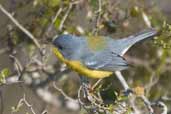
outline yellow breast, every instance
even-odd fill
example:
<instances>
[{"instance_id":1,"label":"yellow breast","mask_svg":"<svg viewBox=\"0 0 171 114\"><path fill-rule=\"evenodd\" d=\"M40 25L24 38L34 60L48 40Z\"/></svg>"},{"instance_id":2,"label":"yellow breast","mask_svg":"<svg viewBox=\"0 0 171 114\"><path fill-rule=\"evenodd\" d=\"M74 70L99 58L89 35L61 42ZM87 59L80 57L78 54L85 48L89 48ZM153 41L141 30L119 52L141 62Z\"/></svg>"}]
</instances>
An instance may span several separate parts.
<instances>
[{"instance_id":1,"label":"yellow breast","mask_svg":"<svg viewBox=\"0 0 171 114\"><path fill-rule=\"evenodd\" d=\"M70 68L80 74L91 78L104 78L109 76L114 72L105 71L95 70L89 69L79 61L72 60L68 60L64 58L62 54L60 53L58 49L54 47L53 50L54 54L56 55L58 59L64 63Z\"/></svg>"}]
</instances>

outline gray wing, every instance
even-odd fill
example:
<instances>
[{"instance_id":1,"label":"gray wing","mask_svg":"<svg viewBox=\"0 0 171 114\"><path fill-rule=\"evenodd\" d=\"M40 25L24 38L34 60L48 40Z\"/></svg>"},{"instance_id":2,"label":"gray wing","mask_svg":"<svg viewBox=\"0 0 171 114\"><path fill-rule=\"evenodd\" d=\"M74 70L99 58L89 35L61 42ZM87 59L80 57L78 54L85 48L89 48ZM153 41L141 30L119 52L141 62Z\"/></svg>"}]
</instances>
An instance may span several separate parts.
<instances>
[{"instance_id":1,"label":"gray wing","mask_svg":"<svg viewBox=\"0 0 171 114\"><path fill-rule=\"evenodd\" d=\"M107 71L112 71L123 70L127 68L128 68L128 66L127 62L124 58L117 54L112 52L107 51L103 51L87 57L83 59L83 62L88 68L93 69L97 69Z\"/></svg>"}]
</instances>

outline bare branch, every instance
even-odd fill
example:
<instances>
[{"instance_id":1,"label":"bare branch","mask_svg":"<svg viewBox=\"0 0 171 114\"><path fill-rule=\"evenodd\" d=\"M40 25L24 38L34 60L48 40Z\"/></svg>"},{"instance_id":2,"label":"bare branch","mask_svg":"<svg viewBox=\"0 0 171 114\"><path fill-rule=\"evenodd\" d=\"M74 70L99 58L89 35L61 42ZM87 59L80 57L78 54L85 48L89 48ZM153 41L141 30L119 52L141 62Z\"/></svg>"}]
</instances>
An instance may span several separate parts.
<instances>
[{"instance_id":1,"label":"bare branch","mask_svg":"<svg viewBox=\"0 0 171 114\"><path fill-rule=\"evenodd\" d=\"M97 24L96 26L98 27L100 24L100 20L102 12L102 0L98 0L99 6L98 11L95 13L98 13L97 21L96 25Z\"/></svg>"},{"instance_id":2,"label":"bare branch","mask_svg":"<svg viewBox=\"0 0 171 114\"><path fill-rule=\"evenodd\" d=\"M149 18L145 12L142 12L142 17L147 27L151 28L151 22Z\"/></svg>"},{"instance_id":3,"label":"bare branch","mask_svg":"<svg viewBox=\"0 0 171 114\"><path fill-rule=\"evenodd\" d=\"M126 91L127 90L130 88L122 75L120 71L116 71L115 73L117 77ZM150 114L153 114L154 111L152 107L151 106L151 102L143 95L139 97L141 97L141 99L142 99L149 110ZM133 107L134 111L137 111L134 113L139 114L140 111L137 109L134 103L134 101L135 97L134 97L130 99L130 101Z\"/></svg>"},{"instance_id":4,"label":"bare branch","mask_svg":"<svg viewBox=\"0 0 171 114\"><path fill-rule=\"evenodd\" d=\"M103 79L99 79L94 85L93 83L92 90L94 90L97 86Z\"/></svg>"},{"instance_id":5,"label":"bare branch","mask_svg":"<svg viewBox=\"0 0 171 114\"><path fill-rule=\"evenodd\" d=\"M54 24L56 20L62 11L62 8L60 7L52 21L52 24Z\"/></svg>"},{"instance_id":6,"label":"bare branch","mask_svg":"<svg viewBox=\"0 0 171 114\"><path fill-rule=\"evenodd\" d=\"M42 54L41 46L35 37L26 29L12 16L0 3L0 9L12 22L22 31L32 40L37 47Z\"/></svg>"},{"instance_id":7,"label":"bare branch","mask_svg":"<svg viewBox=\"0 0 171 114\"><path fill-rule=\"evenodd\" d=\"M33 108L31 104L30 105L26 99L25 95L24 93L23 100L24 104L25 103L28 108L30 108L30 109L33 114L37 114L36 113Z\"/></svg>"},{"instance_id":8,"label":"bare branch","mask_svg":"<svg viewBox=\"0 0 171 114\"><path fill-rule=\"evenodd\" d=\"M165 105L167 104L162 103L164 102L158 101L154 103L152 103L152 106L156 106L162 109L162 110L161 114L167 114L168 110L167 106Z\"/></svg>"},{"instance_id":9,"label":"bare branch","mask_svg":"<svg viewBox=\"0 0 171 114\"><path fill-rule=\"evenodd\" d=\"M56 13L55 17L52 18L52 21L47 29L44 34L47 36L49 36L50 31L52 31L53 26L55 22L61 13L63 9L60 7L58 11Z\"/></svg>"},{"instance_id":10,"label":"bare branch","mask_svg":"<svg viewBox=\"0 0 171 114\"><path fill-rule=\"evenodd\" d=\"M41 114L47 114L48 113L45 109Z\"/></svg>"},{"instance_id":11,"label":"bare branch","mask_svg":"<svg viewBox=\"0 0 171 114\"><path fill-rule=\"evenodd\" d=\"M122 75L120 71L116 71L115 73L117 77L121 83L124 88L124 90L126 90L130 89L130 88Z\"/></svg>"},{"instance_id":12,"label":"bare branch","mask_svg":"<svg viewBox=\"0 0 171 114\"><path fill-rule=\"evenodd\" d=\"M153 107L152 109L151 104L149 100L143 95L142 94L141 99L142 99L149 110L150 112L150 114L153 114L154 112Z\"/></svg>"},{"instance_id":13,"label":"bare branch","mask_svg":"<svg viewBox=\"0 0 171 114\"><path fill-rule=\"evenodd\" d=\"M102 13L102 0L98 0L98 9L95 13L97 14L96 19L96 29L94 30L93 31L94 34L97 34L99 25L100 25L100 21Z\"/></svg>"},{"instance_id":14,"label":"bare branch","mask_svg":"<svg viewBox=\"0 0 171 114\"><path fill-rule=\"evenodd\" d=\"M22 65L21 64L21 63L15 56L11 55L9 56L14 60L14 64L17 70L19 76L20 74L21 76L21 73L23 70L24 69Z\"/></svg>"},{"instance_id":15,"label":"bare branch","mask_svg":"<svg viewBox=\"0 0 171 114\"><path fill-rule=\"evenodd\" d=\"M54 81L53 83L53 87L61 93L65 98L65 99L76 102L78 101L68 96L62 89L58 88L56 84L55 83Z\"/></svg>"},{"instance_id":16,"label":"bare branch","mask_svg":"<svg viewBox=\"0 0 171 114\"><path fill-rule=\"evenodd\" d=\"M30 105L26 99L25 95L24 93L23 98L21 98L17 104L18 105L12 108L12 114L18 112L23 105L24 104L29 108L32 113L32 114L36 114L36 113L33 108L31 104Z\"/></svg>"},{"instance_id":17,"label":"bare branch","mask_svg":"<svg viewBox=\"0 0 171 114\"><path fill-rule=\"evenodd\" d=\"M60 32L63 28L63 26L71 10L73 6L73 3L70 3L68 9L65 14L62 20L61 21L59 28L59 30Z\"/></svg>"},{"instance_id":18,"label":"bare branch","mask_svg":"<svg viewBox=\"0 0 171 114\"><path fill-rule=\"evenodd\" d=\"M156 83L157 85L158 80L159 82L159 77L158 75L157 77L155 72L152 72L152 76L151 74L149 82L145 85L146 92L146 95L149 95L151 89Z\"/></svg>"}]
</instances>

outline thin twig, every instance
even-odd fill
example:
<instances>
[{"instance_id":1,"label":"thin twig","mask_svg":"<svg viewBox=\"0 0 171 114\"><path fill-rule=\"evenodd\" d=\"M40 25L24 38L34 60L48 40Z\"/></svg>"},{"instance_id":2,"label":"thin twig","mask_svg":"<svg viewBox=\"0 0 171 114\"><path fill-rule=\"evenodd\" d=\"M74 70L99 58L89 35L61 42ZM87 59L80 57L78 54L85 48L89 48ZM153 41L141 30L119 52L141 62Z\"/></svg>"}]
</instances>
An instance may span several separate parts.
<instances>
[{"instance_id":1,"label":"thin twig","mask_svg":"<svg viewBox=\"0 0 171 114\"><path fill-rule=\"evenodd\" d=\"M52 24L54 24L56 20L62 11L62 7L60 7L52 21Z\"/></svg>"},{"instance_id":2,"label":"thin twig","mask_svg":"<svg viewBox=\"0 0 171 114\"><path fill-rule=\"evenodd\" d=\"M41 46L35 37L26 29L12 16L0 3L0 9L12 22L22 31L32 40L37 47L42 54Z\"/></svg>"},{"instance_id":3,"label":"thin twig","mask_svg":"<svg viewBox=\"0 0 171 114\"><path fill-rule=\"evenodd\" d=\"M157 101L157 102L152 103L152 106L156 106L162 109L162 110L161 114L167 114L168 113L168 109L166 105L167 104L165 104L162 102L161 101Z\"/></svg>"},{"instance_id":4,"label":"thin twig","mask_svg":"<svg viewBox=\"0 0 171 114\"><path fill-rule=\"evenodd\" d=\"M82 106L86 105L81 101L81 95L82 85L81 85L78 90L78 100L81 106Z\"/></svg>"},{"instance_id":5,"label":"thin twig","mask_svg":"<svg viewBox=\"0 0 171 114\"><path fill-rule=\"evenodd\" d=\"M138 108L135 103L136 97L135 96L131 96L131 98L129 100L130 104L132 107L134 111L134 113L132 114L141 114L141 112Z\"/></svg>"},{"instance_id":6,"label":"thin twig","mask_svg":"<svg viewBox=\"0 0 171 114\"><path fill-rule=\"evenodd\" d=\"M41 114L47 114L48 113L45 109Z\"/></svg>"},{"instance_id":7,"label":"thin twig","mask_svg":"<svg viewBox=\"0 0 171 114\"><path fill-rule=\"evenodd\" d=\"M131 89L130 88L122 75L120 71L116 71L115 73L117 77L121 83L125 90ZM149 110L150 114L154 114L152 113L154 112L152 106L151 108L151 104L149 100L143 95L142 94L141 99L142 99ZM134 104L134 100L132 103L132 99L130 100L133 107L134 111L137 111L135 113L137 114L141 111L137 110L137 109L135 105Z\"/></svg>"},{"instance_id":8,"label":"thin twig","mask_svg":"<svg viewBox=\"0 0 171 114\"><path fill-rule=\"evenodd\" d=\"M19 111L20 109L23 105L24 104L29 108L32 113L32 114L36 114L36 113L33 108L31 104L30 105L26 99L25 95L24 93L23 98L21 98L17 104L17 107L16 105L14 110L13 108L12 114Z\"/></svg>"},{"instance_id":9,"label":"thin twig","mask_svg":"<svg viewBox=\"0 0 171 114\"><path fill-rule=\"evenodd\" d=\"M142 94L141 99L142 99L149 110L150 112L150 114L154 114L154 111L152 107L151 106L151 102L143 95Z\"/></svg>"},{"instance_id":10,"label":"thin twig","mask_svg":"<svg viewBox=\"0 0 171 114\"><path fill-rule=\"evenodd\" d=\"M151 28L151 22L149 18L145 12L142 12L142 17L147 27Z\"/></svg>"},{"instance_id":11,"label":"thin twig","mask_svg":"<svg viewBox=\"0 0 171 114\"><path fill-rule=\"evenodd\" d=\"M116 76L120 82L123 87L125 91L129 90L130 88L127 83L120 71L115 71ZM132 107L135 112L135 114L140 114L140 112L136 106L135 103L135 96L132 96L129 101L130 101Z\"/></svg>"},{"instance_id":12,"label":"thin twig","mask_svg":"<svg viewBox=\"0 0 171 114\"><path fill-rule=\"evenodd\" d=\"M23 67L20 61L13 55L8 55L14 60L14 64L17 70L18 74L18 76L20 76L22 71L23 71L24 68Z\"/></svg>"},{"instance_id":13,"label":"thin twig","mask_svg":"<svg viewBox=\"0 0 171 114\"><path fill-rule=\"evenodd\" d=\"M162 110L163 108L163 112L160 114L167 114L168 110L167 106L165 106L167 105L162 102L159 102L159 105L163 107Z\"/></svg>"},{"instance_id":14,"label":"thin twig","mask_svg":"<svg viewBox=\"0 0 171 114\"><path fill-rule=\"evenodd\" d=\"M62 89L58 88L55 82L53 82L53 87L61 93L65 98L65 99L76 102L78 101L68 96Z\"/></svg>"},{"instance_id":15,"label":"thin twig","mask_svg":"<svg viewBox=\"0 0 171 114\"><path fill-rule=\"evenodd\" d=\"M165 101L170 101L171 103L171 97L167 96L167 94L161 97L161 99Z\"/></svg>"},{"instance_id":16,"label":"thin twig","mask_svg":"<svg viewBox=\"0 0 171 114\"><path fill-rule=\"evenodd\" d=\"M88 110L91 106L92 105L88 105L81 100L81 92L83 89L83 85L81 85L78 91L78 101L81 107L82 106L87 112L91 112L92 111Z\"/></svg>"},{"instance_id":17,"label":"thin twig","mask_svg":"<svg viewBox=\"0 0 171 114\"><path fill-rule=\"evenodd\" d=\"M115 71L116 76L119 80L124 88L124 90L126 90L130 89L130 88L122 75L120 71Z\"/></svg>"},{"instance_id":18,"label":"thin twig","mask_svg":"<svg viewBox=\"0 0 171 114\"><path fill-rule=\"evenodd\" d=\"M24 83L24 81L19 81L18 78L19 78L18 74L16 75L15 75L8 77L4 80L6 80L6 84L5 82L4 85L9 85L13 84Z\"/></svg>"},{"instance_id":19,"label":"thin twig","mask_svg":"<svg viewBox=\"0 0 171 114\"><path fill-rule=\"evenodd\" d=\"M100 79L92 86L92 90L94 90L97 86L103 79Z\"/></svg>"},{"instance_id":20,"label":"thin twig","mask_svg":"<svg viewBox=\"0 0 171 114\"><path fill-rule=\"evenodd\" d=\"M26 99L25 95L24 93L23 100L24 104L25 103L28 108L30 108L30 109L33 114L37 114L36 113L33 108L31 104L30 105Z\"/></svg>"},{"instance_id":21,"label":"thin twig","mask_svg":"<svg viewBox=\"0 0 171 114\"><path fill-rule=\"evenodd\" d=\"M98 0L99 6L99 8L97 12L98 13L97 22L97 26L99 26L100 22L101 15L102 9L102 0Z\"/></svg>"},{"instance_id":22,"label":"thin twig","mask_svg":"<svg viewBox=\"0 0 171 114\"><path fill-rule=\"evenodd\" d=\"M61 21L61 22L59 26L59 30L60 32L63 28L65 22L73 6L73 3L70 3L68 9L65 14L62 20Z\"/></svg>"},{"instance_id":23,"label":"thin twig","mask_svg":"<svg viewBox=\"0 0 171 114\"><path fill-rule=\"evenodd\" d=\"M149 93L152 87L156 84L157 84L157 83L159 80L159 76L156 76L156 74L153 70L151 77L150 75L150 79L149 82L145 85L144 89L145 87L146 93L144 94L149 95Z\"/></svg>"},{"instance_id":24,"label":"thin twig","mask_svg":"<svg viewBox=\"0 0 171 114\"><path fill-rule=\"evenodd\" d=\"M55 17L52 18L52 21L46 30L44 34L44 35L49 36L50 31L52 31L53 26L55 22L61 13L63 9L62 8L61 6L56 13Z\"/></svg>"},{"instance_id":25,"label":"thin twig","mask_svg":"<svg viewBox=\"0 0 171 114\"><path fill-rule=\"evenodd\" d=\"M22 82L19 80L22 78L24 71L25 73L26 67L27 66L22 66L21 62L17 59L19 58L17 58L13 55L10 55L10 56L14 61L14 65L17 71L17 74L18 78L16 82L14 83L18 82ZM15 79L16 78L12 78L10 79ZM14 81L15 80L13 80L13 81ZM9 84L10 84L10 83L9 82Z\"/></svg>"},{"instance_id":26,"label":"thin twig","mask_svg":"<svg viewBox=\"0 0 171 114\"><path fill-rule=\"evenodd\" d=\"M96 17L96 29L94 30L93 31L94 34L97 34L99 25L100 25L100 21L102 13L102 0L98 0L98 6L99 6L97 11L96 12L97 16Z\"/></svg>"}]
</instances>

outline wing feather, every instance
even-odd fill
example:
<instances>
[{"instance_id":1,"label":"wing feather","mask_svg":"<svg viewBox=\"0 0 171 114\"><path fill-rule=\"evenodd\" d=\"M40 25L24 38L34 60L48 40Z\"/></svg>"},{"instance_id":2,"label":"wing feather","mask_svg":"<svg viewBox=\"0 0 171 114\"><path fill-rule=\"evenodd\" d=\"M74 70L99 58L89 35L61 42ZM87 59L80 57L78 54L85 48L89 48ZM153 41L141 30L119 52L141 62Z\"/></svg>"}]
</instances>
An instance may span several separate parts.
<instances>
[{"instance_id":1,"label":"wing feather","mask_svg":"<svg viewBox=\"0 0 171 114\"><path fill-rule=\"evenodd\" d=\"M104 52L100 52L86 58L84 58L83 62L88 68L93 69L97 69L106 71L110 71L123 70L129 67L128 66L128 65L126 60L121 56L115 53L107 51L102 51Z\"/></svg>"}]
</instances>

